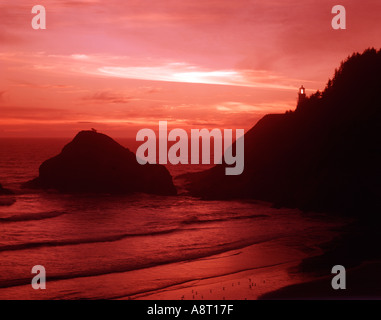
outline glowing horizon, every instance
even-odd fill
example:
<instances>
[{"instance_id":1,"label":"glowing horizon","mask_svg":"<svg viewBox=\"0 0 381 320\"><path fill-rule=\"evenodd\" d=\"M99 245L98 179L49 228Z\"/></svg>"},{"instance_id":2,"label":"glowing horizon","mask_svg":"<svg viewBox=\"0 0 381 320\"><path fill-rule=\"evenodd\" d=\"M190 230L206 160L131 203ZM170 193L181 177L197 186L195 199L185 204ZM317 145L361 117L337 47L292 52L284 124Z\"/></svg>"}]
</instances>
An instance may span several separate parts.
<instances>
[{"instance_id":1,"label":"glowing horizon","mask_svg":"<svg viewBox=\"0 0 381 320\"><path fill-rule=\"evenodd\" d=\"M47 11L47 30L33 30L30 25L32 16L30 12L32 6L29 1L21 0L16 3L1 3L0 8L3 15L0 37L2 44L0 52L0 137L25 136L71 136L80 130L96 126L99 130L114 136L132 136L141 128L165 120L170 124L188 129L192 127L251 128L264 114L282 112L295 108L299 86L304 84L307 95L322 89L342 60L354 51L362 51L369 47L381 47L378 31L381 25L378 15L381 4L370 0L367 6L349 0L344 3L348 13L348 29L344 31L332 30L330 23L332 2L325 0L316 4L312 0L289 3L240 0L235 2L210 0L198 3L187 0L180 3L172 0L162 4L152 0L142 3L136 0L126 3L121 0L110 0L40 1Z\"/></svg>"}]
</instances>

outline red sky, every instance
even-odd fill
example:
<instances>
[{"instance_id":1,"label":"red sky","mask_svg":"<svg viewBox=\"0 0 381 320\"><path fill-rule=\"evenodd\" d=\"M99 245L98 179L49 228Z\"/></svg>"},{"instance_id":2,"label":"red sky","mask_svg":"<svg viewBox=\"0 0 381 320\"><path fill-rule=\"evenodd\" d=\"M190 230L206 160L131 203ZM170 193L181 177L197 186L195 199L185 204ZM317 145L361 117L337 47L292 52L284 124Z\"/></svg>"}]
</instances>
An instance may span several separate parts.
<instances>
[{"instance_id":1,"label":"red sky","mask_svg":"<svg viewBox=\"0 0 381 320\"><path fill-rule=\"evenodd\" d=\"M302 83L310 94L323 87L341 61L354 51L362 51L368 47L381 48L381 0L344 0L340 2L324 0L285 1L277 0L202 0L127 0L17 0L0 1L0 136L73 136L77 131L93 127L114 137L134 136L139 129L147 127L156 128L160 120L167 120L170 127L193 128L250 128L263 114L281 112L295 108L297 89ZM347 11L347 30L333 30L331 26L331 8L337 4L344 5ZM47 30L33 30L31 26L31 8L37 4L44 5L47 12Z\"/></svg>"}]
</instances>

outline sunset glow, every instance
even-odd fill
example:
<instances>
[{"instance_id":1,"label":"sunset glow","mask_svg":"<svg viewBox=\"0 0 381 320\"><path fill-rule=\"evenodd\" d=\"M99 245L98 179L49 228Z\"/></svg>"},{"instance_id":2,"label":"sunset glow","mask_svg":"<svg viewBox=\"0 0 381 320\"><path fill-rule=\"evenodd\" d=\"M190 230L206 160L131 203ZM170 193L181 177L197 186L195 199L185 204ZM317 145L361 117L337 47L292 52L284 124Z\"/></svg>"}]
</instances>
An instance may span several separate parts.
<instances>
[{"instance_id":1,"label":"sunset glow","mask_svg":"<svg viewBox=\"0 0 381 320\"><path fill-rule=\"evenodd\" d=\"M146 126L155 126L160 120L166 120L170 126L180 126L186 129L193 127L224 127L249 129L263 114L283 112L295 108L299 86L304 83L307 95L323 88L333 69L351 52L364 50L371 43L381 45L379 33L381 23L378 14L381 4L377 1L360 2L347 0L344 4L348 13L347 31L336 31L331 28L331 1L318 1L269 2L241 0L232 2L211 0L200 2L188 1L129 1L113 0L39 1L47 9L47 30L35 30L31 29L31 2L20 0L16 3L2 2L0 9L2 13L0 37L1 44L0 55L0 136L71 136L79 130L95 127L115 136L134 136L139 129Z\"/></svg>"}]
</instances>

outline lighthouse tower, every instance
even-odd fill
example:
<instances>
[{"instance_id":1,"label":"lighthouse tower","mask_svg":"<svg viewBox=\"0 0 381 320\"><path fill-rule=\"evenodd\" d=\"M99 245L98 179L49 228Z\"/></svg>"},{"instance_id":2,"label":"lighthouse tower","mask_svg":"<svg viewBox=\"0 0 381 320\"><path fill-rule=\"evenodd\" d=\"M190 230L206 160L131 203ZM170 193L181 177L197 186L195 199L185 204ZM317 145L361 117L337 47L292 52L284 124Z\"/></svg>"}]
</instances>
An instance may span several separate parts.
<instances>
[{"instance_id":1,"label":"lighthouse tower","mask_svg":"<svg viewBox=\"0 0 381 320\"><path fill-rule=\"evenodd\" d=\"M303 85L299 88L298 99L297 108L301 106L301 105L306 99L306 92L304 87Z\"/></svg>"}]
</instances>

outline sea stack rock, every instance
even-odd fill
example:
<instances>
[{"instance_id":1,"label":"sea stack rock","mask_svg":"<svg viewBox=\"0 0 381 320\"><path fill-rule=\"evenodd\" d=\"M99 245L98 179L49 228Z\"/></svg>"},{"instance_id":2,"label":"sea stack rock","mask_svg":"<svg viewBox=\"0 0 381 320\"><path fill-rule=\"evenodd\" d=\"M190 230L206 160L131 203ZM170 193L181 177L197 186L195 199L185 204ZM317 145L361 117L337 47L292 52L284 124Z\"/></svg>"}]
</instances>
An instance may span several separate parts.
<instances>
[{"instance_id":1,"label":"sea stack rock","mask_svg":"<svg viewBox=\"0 0 381 320\"><path fill-rule=\"evenodd\" d=\"M39 169L39 176L24 184L24 188L41 189L55 189L61 192L74 193L101 193L124 194L136 192L164 195L176 195L176 189L173 184L171 175L164 166L155 164L140 165L137 161L135 154L106 135L92 131L80 131L71 142L64 147L60 154L43 162Z\"/></svg>"}]
</instances>

